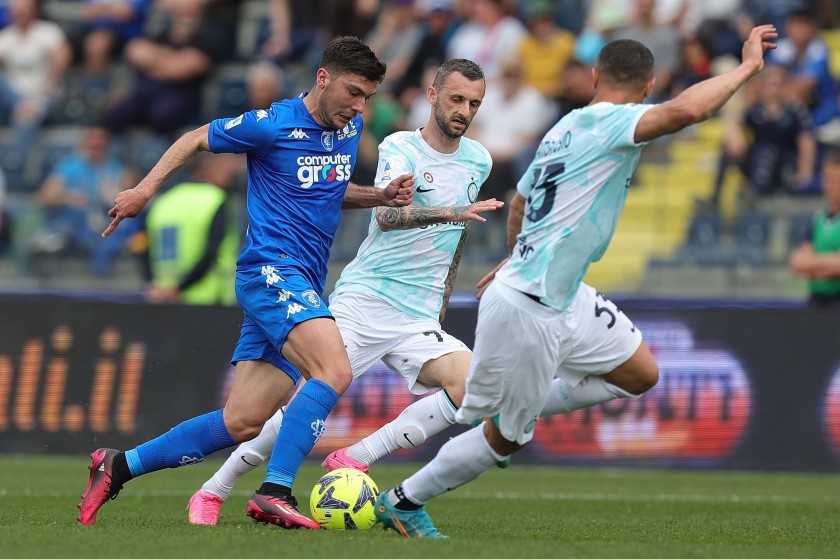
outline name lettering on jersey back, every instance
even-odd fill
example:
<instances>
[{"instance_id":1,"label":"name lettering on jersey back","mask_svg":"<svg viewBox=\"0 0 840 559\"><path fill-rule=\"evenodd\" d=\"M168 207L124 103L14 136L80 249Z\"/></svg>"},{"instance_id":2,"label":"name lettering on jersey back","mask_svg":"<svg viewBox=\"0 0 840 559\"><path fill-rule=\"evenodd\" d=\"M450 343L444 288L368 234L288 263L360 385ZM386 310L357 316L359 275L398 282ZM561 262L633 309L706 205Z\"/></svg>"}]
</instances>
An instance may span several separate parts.
<instances>
[{"instance_id":1,"label":"name lettering on jersey back","mask_svg":"<svg viewBox=\"0 0 840 559\"><path fill-rule=\"evenodd\" d=\"M330 183L349 180L352 173L352 156L343 154L315 156L299 156L296 161L298 168L297 177L300 182L301 188L307 189L318 183Z\"/></svg>"}]
</instances>

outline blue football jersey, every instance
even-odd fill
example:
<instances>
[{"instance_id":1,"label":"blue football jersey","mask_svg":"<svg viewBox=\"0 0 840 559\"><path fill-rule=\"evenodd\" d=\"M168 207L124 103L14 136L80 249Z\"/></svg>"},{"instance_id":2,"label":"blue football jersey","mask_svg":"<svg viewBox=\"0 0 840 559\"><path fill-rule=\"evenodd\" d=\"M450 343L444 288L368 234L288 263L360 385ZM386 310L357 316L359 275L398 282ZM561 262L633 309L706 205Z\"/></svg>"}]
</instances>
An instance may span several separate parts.
<instances>
[{"instance_id":1,"label":"blue football jersey","mask_svg":"<svg viewBox=\"0 0 840 559\"><path fill-rule=\"evenodd\" d=\"M330 250L339 221L342 201L355 164L357 147L362 131L362 119L359 114L341 130L326 128L316 122L304 104L302 96L273 103L270 108L251 111L234 118L217 119L211 122L208 135L210 148L213 153L247 153L247 208L249 223L245 243L237 263L239 269L280 263L287 266L295 262L311 283L323 292Z\"/></svg>"}]
</instances>

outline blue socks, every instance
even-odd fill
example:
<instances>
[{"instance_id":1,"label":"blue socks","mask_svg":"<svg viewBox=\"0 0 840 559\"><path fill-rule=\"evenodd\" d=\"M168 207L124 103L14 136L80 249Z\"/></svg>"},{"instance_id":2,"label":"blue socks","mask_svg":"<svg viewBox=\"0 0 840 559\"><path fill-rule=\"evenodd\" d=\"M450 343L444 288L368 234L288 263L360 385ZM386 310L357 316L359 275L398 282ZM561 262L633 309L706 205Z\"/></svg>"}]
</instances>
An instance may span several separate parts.
<instances>
[{"instance_id":1,"label":"blue socks","mask_svg":"<svg viewBox=\"0 0 840 559\"><path fill-rule=\"evenodd\" d=\"M166 433L125 453L129 469L133 477L166 468L174 468L200 462L207 454L236 445L223 421L223 410L218 410L213 412L187 420L176 426Z\"/></svg>"},{"instance_id":2,"label":"blue socks","mask_svg":"<svg viewBox=\"0 0 840 559\"><path fill-rule=\"evenodd\" d=\"M281 427L267 467L265 482L291 488L294 480L302 462L317 442L323 432L326 418L338 401L339 395L331 386L317 379L307 381L286 409Z\"/></svg>"}]
</instances>

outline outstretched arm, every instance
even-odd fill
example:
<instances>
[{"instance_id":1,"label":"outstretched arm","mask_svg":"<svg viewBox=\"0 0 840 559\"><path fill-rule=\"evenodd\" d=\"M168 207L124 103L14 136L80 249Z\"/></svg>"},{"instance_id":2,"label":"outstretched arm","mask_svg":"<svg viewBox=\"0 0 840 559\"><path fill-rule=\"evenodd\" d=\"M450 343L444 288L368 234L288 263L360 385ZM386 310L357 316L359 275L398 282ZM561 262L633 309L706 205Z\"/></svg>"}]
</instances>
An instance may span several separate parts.
<instances>
[{"instance_id":1,"label":"outstretched arm","mask_svg":"<svg viewBox=\"0 0 840 559\"><path fill-rule=\"evenodd\" d=\"M734 94L737 90L764 67L764 53L776 46L771 41L779 35L773 25L763 25L753 28L742 50L742 63L733 70L703 81L687 89L673 99L653 107L640 118L635 131L635 142L640 143L650 141L662 136L674 133L690 125L706 120L723 106Z\"/></svg>"},{"instance_id":2,"label":"outstretched arm","mask_svg":"<svg viewBox=\"0 0 840 559\"><path fill-rule=\"evenodd\" d=\"M135 188L122 191L116 197L114 207L107 213L113 219L101 236L106 237L115 230L121 221L127 217L134 217L139 214L162 184L180 169L195 155L200 151L209 151L208 133L209 123L182 136L165 152L161 158Z\"/></svg>"},{"instance_id":3,"label":"outstretched arm","mask_svg":"<svg viewBox=\"0 0 840 559\"><path fill-rule=\"evenodd\" d=\"M342 209L360 209L381 206L405 206L411 203L413 199L413 188L414 184L413 175L405 174L393 180L386 188L382 189L369 186L362 186L352 182L349 183L342 203Z\"/></svg>"},{"instance_id":4,"label":"outstretched arm","mask_svg":"<svg viewBox=\"0 0 840 559\"><path fill-rule=\"evenodd\" d=\"M495 199L491 199L464 206L448 207L424 207L411 205L398 208L377 208L376 217L380 230L387 231L416 228L439 223L476 221L483 222L487 220L480 214L501 208L505 204Z\"/></svg>"}]
</instances>

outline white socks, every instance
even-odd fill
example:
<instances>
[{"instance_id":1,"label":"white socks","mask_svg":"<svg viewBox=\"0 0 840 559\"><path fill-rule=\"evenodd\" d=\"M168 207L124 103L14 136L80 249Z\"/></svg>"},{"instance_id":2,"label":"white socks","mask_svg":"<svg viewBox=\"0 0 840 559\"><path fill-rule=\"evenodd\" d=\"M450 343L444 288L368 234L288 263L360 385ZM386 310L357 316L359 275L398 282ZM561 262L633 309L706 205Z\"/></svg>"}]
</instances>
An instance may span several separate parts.
<instances>
[{"instance_id":1,"label":"white socks","mask_svg":"<svg viewBox=\"0 0 840 559\"><path fill-rule=\"evenodd\" d=\"M255 438L239 445L214 475L201 487L202 491L216 495L226 501L236 481L247 473L253 470L270 457L283 419L283 410L278 410L265 424L259 435Z\"/></svg>"},{"instance_id":2,"label":"white socks","mask_svg":"<svg viewBox=\"0 0 840 559\"><path fill-rule=\"evenodd\" d=\"M607 382L600 376L592 375L585 377L577 386L569 387L561 378L554 378L544 404L541 416L546 416L570 412L619 398L634 398L639 396L630 393L614 385Z\"/></svg>"},{"instance_id":3,"label":"white socks","mask_svg":"<svg viewBox=\"0 0 840 559\"><path fill-rule=\"evenodd\" d=\"M417 504L424 504L433 498L473 480L505 458L493 451L484 435L484 425L482 424L450 440L442 446L435 458L420 470L401 484L406 498Z\"/></svg>"},{"instance_id":4,"label":"white socks","mask_svg":"<svg viewBox=\"0 0 840 559\"><path fill-rule=\"evenodd\" d=\"M401 448L412 448L420 445L429 437L438 433L455 423L455 408L443 389L439 390L431 395L416 401L404 409L399 416L370 435L350 447L347 452L351 458L368 465Z\"/></svg>"}]
</instances>

